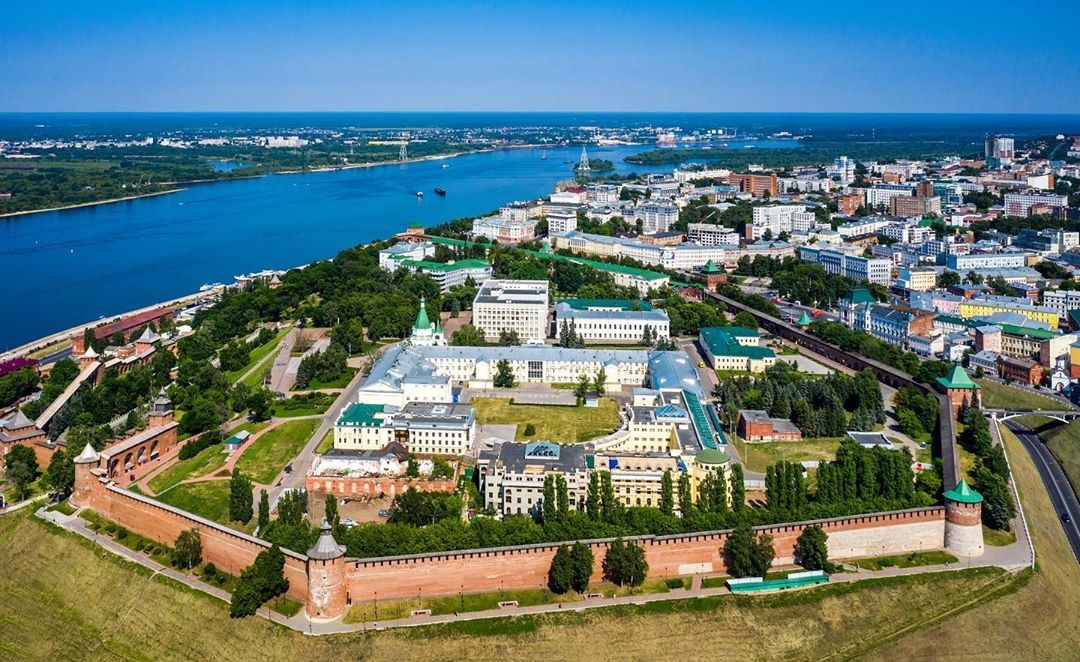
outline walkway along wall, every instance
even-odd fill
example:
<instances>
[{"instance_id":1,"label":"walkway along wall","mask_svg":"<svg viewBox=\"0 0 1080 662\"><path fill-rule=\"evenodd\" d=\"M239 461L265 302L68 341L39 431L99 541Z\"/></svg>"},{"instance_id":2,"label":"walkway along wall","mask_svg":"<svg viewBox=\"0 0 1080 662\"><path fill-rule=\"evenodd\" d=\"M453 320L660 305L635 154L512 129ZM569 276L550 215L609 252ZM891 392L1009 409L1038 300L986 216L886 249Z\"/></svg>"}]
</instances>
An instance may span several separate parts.
<instances>
[{"instance_id":1,"label":"walkway along wall","mask_svg":"<svg viewBox=\"0 0 1080 662\"><path fill-rule=\"evenodd\" d=\"M84 464L76 464L76 489L72 498L77 505L96 511L111 521L140 535L171 547L181 532L192 528L200 530L203 560L214 563L220 570L237 575L246 567L252 564L259 553L271 547L267 542L139 494L120 488L106 478L97 476ZM301 601L307 600L307 556L284 549L285 561L284 573L289 582L288 596Z\"/></svg>"},{"instance_id":2,"label":"walkway along wall","mask_svg":"<svg viewBox=\"0 0 1080 662\"><path fill-rule=\"evenodd\" d=\"M542 587L546 586L548 569L559 544L534 545L369 559L346 559L346 586L351 602ZM820 524L828 534L829 558L835 560L940 549L944 541L944 510L941 506L875 514L755 528L773 536L777 565L793 563L795 543L802 530L812 524ZM726 571L722 550L728 531L670 536L645 536L632 538L644 547L651 579L699 573L721 573ZM594 555L593 579L600 581L602 559L611 540L588 541Z\"/></svg>"}]
</instances>

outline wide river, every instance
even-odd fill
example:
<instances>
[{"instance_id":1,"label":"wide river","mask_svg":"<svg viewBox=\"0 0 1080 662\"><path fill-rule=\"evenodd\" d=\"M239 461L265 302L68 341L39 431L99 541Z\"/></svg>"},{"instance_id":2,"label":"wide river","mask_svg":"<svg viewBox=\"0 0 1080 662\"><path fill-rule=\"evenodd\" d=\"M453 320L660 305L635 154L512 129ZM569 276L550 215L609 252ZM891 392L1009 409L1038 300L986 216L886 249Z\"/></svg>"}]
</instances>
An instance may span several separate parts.
<instances>
[{"instance_id":1,"label":"wide river","mask_svg":"<svg viewBox=\"0 0 1080 662\"><path fill-rule=\"evenodd\" d=\"M83 323L194 292L204 283L231 282L234 275L270 268L286 268L333 256L344 248L390 236L416 221L428 225L491 211L510 201L534 199L550 192L557 181L570 178L581 147L547 149L518 149L467 155L449 159L305 174L269 176L244 180L196 185L178 193L89 207L0 219L0 282L5 310L0 322L0 351ZM632 167L622 159L652 146L591 147L590 156L614 161L617 172L669 172L672 166ZM447 190L445 198L433 193L435 186ZM777 143L757 143L761 146L790 146Z\"/></svg>"}]
</instances>

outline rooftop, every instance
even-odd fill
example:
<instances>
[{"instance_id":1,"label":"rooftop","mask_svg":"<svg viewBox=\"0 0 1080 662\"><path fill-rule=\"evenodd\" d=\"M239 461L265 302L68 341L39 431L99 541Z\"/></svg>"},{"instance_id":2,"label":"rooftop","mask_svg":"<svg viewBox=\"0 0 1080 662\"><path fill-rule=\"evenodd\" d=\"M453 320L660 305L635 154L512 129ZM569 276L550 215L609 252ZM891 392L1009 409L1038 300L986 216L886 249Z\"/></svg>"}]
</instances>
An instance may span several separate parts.
<instances>
[{"instance_id":1,"label":"rooftop","mask_svg":"<svg viewBox=\"0 0 1080 662\"><path fill-rule=\"evenodd\" d=\"M979 385L972 381L964 369L957 363L949 372L945 377L941 377L936 380L939 384L948 389L967 389L976 390L980 388Z\"/></svg>"},{"instance_id":2,"label":"rooftop","mask_svg":"<svg viewBox=\"0 0 1080 662\"><path fill-rule=\"evenodd\" d=\"M383 405L352 403L342 411L336 422L336 425L369 426L377 426L381 425L384 418L385 406Z\"/></svg>"},{"instance_id":3,"label":"rooftop","mask_svg":"<svg viewBox=\"0 0 1080 662\"><path fill-rule=\"evenodd\" d=\"M742 327L702 327L699 332L702 340L713 354L719 356L743 356L753 359L762 359L775 356L773 350L758 346L746 346L739 344L735 338L742 337L758 336L758 330Z\"/></svg>"},{"instance_id":4,"label":"rooftop","mask_svg":"<svg viewBox=\"0 0 1080 662\"><path fill-rule=\"evenodd\" d=\"M953 501L970 504L981 503L983 500L982 496L968 485L965 480L961 479L953 489L945 492L943 496L947 499Z\"/></svg>"},{"instance_id":5,"label":"rooftop","mask_svg":"<svg viewBox=\"0 0 1080 662\"><path fill-rule=\"evenodd\" d=\"M622 299L565 299L560 302L575 310L618 310L627 311L638 310L645 311L654 309L652 305L648 300ZM637 306L635 309L635 302Z\"/></svg>"}]
</instances>

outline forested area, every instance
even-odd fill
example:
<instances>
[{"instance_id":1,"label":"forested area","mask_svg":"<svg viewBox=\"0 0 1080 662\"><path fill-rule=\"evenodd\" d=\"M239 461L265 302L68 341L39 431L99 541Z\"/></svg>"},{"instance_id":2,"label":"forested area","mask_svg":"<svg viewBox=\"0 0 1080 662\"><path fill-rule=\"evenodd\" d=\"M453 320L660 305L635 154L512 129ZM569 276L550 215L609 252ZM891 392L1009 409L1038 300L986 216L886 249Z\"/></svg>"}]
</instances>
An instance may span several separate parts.
<instances>
[{"instance_id":1,"label":"forested area","mask_svg":"<svg viewBox=\"0 0 1080 662\"><path fill-rule=\"evenodd\" d=\"M721 381L713 393L721 399L724 423L733 430L739 409L766 410L771 417L790 419L800 430L804 438L829 438L842 437L848 430L871 431L887 421L879 382L870 370L859 371L853 377L838 372L822 377L812 377L797 372L788 362L779 362L757 377L738 377ZM850 421L844 412L851 412Z\"/></svg>"}]
</instances>

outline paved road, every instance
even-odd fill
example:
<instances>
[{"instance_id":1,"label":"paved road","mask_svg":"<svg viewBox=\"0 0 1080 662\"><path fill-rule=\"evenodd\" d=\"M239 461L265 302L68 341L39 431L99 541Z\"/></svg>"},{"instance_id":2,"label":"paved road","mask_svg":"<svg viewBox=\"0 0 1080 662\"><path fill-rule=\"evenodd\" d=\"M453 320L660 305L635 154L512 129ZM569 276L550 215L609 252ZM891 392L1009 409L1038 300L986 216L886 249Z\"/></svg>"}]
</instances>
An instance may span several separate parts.
<instances>
[{"instance_id":1,"label":"paved road","mask_svg":"<svg viewBox=\"0 0 1080 662\"><path fill-rule=\"evenodd\" d=\"M1058 517L1078 562L1080 564L1080 505L1062 469L1040 438L1035 434L1008 420L1005 425L1014 432L1031 456L1039 472L1053 505L1058 514L1068 513L1071 521L1067 522Z\"/></svg>"}]
</instances>

